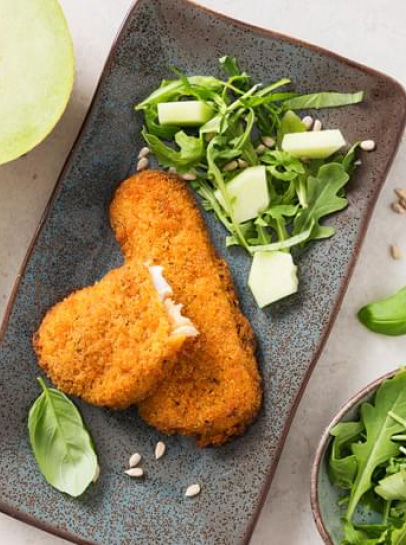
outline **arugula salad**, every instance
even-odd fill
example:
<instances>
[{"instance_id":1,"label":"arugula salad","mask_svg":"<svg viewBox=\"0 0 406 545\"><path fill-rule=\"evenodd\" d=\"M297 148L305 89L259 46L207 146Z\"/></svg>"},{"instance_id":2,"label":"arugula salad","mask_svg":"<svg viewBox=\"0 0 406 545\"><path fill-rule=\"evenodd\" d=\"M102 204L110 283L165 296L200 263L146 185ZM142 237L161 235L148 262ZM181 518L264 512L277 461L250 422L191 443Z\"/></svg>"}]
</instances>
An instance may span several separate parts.
<instances>
[{"instance_id":1,"label":"arugula salad","mask_svg":"<svg viewBox=\"0 0 406 545\"><path fill-rule=\"evenodd\" d=\"M356 166L356 152L362 143L356 143L345 150L346 142L339 129L321 130L321 122L306 115L302 120L296 111L347 106L362 102L363 91L352 93L323 92L301 95L290 89L291 79L285 78L267 85L252 82L250 76L240 68L236 58L222 57L220 63L229 78L223 80L212 76L187 76L173 68L176 78L162 81L161 85L134 108L144 112L145 125L142 133L149 149L160 165L188 180L200 197L205 210L214 212L227 231L226 246L241 245L253 259L248 283L259 306L263 307L296 291L298 286L296 268L290 252L293 247L333 236L334 227L319 224L322 218L346 208L345 188Z\"/></svg>"},{"instance_id":2,"label":"arugula salad","mask_svg":"<svg viewBox=\"0 0 406 545\"><path fill-rule=\"evenodd\" d=\"M406 370L401 370L392 378L384 381L377 390L373 400L360 404L360 420L349 422L340 422L329 432L333 437L329 460L329 474L332 482L345 491L340 502L343 512L342 525L344 538L341 545L376 545L380 544L393 545L403 545L406 541Z\"/></svg>"}]
</instances>

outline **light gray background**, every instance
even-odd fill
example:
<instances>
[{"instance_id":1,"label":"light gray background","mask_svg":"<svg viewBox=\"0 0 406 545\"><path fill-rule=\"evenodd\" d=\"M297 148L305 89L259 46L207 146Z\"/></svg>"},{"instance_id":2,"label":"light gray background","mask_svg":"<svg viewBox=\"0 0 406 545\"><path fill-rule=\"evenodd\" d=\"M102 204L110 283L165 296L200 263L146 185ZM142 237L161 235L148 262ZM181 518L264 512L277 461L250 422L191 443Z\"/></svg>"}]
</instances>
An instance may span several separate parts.
<instances>
[{"instance_id":1,"label":"light gray background","mask_svg":"<svg viewBox=\"0 0 406 545\"><path fill-rule=\"evenodd\" d=\"M393 199L393 188L406 185L406 146L403 142L375 211L363 249L346 297L329 340L304 396L291 429L275 478L252 541L252 545L320 545L321 541L312 520L309 502L309 476L312 457L321 432L337 409L347 398L373 379L405 362L406 338L386 338L372 334L359 325L354 315L359 307L370 300L384 295L406 284L406 216L395 215L388 207ZM45 142L27 156L11 164L0 167L0 312L1 316L19 267L62 166L81 124L115 34L132 2L128 0L61 0L73 34L77 61L77 77L74 92L66 113L57 128ZM406 12L404 0L343 0L339 2L331 0L199 0L202 4L252 23L298 37L332 50L386 72L406 85ZM65 542L0 515L0 543L6 545L61 545ZM393 243L401 247L405 255L404 261L395 262L390 258L388 246Z\"/></svg>"}]
</instances>

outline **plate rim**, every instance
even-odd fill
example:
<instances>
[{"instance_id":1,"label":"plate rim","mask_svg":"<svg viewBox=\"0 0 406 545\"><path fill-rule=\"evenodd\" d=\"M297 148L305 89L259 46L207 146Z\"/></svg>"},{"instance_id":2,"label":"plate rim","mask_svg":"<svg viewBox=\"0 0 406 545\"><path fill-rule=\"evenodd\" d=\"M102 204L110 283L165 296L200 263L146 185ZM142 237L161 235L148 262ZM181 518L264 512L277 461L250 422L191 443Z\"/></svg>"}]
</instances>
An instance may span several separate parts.
<instances>
[{"instance_id":1,"label":"plate rim","mask_svg":"<svg viewBox=\"0 0 406 545\"><path fill-rule=\"evenodd\" d=\"M328 57L375 77L383 78L398 90L403 99L403 111L400 124L396 136L396 143L389 158L384 172L379 182L375 199L368 204L366 211L341 290L333 307L331 317L321 333L319 342L312 359L303 377L297 392L288 409L281 436L274 454L274 459L258 492L258 500L239 545L248 545L263 507L277 467L295 414L311 376L329 337L346 293L356 264L377 202L399 148L406 123L406 93L404 88L394 77L325 48L291 36L246 22L202 5L195 0L175 0L178 2L204 12L228 23L254 33L304 47L308 50ZM139 7L144 4L154 4L163 0L135 0L127 11L113 40L86 113L73 144L70 149L27 249L8 298L0 327L0 347L4 337L21 282L38 239L46 223L66 173L70 168L76 153L82 142L84 133L120 43L122 37ZM0 499L0 512L29 525L78 545L101 545L94 541L83 538L59 527L42 521L31 515L12 506Z\"/></svg>"}]
</instances>

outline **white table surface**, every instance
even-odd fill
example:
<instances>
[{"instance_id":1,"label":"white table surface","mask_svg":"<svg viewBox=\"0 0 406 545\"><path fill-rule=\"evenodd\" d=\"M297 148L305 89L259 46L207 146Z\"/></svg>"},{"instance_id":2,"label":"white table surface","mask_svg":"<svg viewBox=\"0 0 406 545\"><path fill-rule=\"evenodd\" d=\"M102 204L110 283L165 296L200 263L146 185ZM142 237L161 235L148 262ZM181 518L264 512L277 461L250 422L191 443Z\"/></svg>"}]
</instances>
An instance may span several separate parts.
<instances>
[{"instance_id":1,"label":"white table surface","mask_svg":"<svg viewBox=\"0 0 406 545\"><path fill-rule=\"evenodd\" d=\"M393 188L406 185L406 146L403 142L376 208L364 246L344 302L328 342L313 374L294 421L266 503L252 539L252 545L320 545L321 541L312 519L309 501L309 475L313 453L322 430L338 407L360 388L378 376L405 363L406 338L387 338L367 332L355 319L355 312L363 304L403 286L406 282L406 216L395 215L388 207L393 199ZM66 113L57 128L42 145L22 159L0 168L0 316L3 311L18 269L63 164L81 124L115 34L132 1L125 0L61 0L69 22L75 45L77 61L77 79L72 99ZM203 4L238 18L312 42L386 72L406 85L406 12L404 0L312 0L308 3L301 0L200 0ZM0 543L6 545L61 545L66 542L29 527L6 516L0 514ZM401 247L405 255L404 261L393 261L388 254L391 243Z\"/></svg>"}]
</instances>

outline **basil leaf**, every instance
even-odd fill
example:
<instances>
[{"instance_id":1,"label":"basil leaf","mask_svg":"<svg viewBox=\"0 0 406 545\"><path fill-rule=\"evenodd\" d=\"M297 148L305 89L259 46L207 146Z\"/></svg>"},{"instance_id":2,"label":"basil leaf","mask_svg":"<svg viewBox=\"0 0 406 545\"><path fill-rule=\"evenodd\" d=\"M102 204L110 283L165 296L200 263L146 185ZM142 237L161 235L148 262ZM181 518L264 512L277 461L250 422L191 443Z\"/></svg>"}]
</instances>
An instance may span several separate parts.
<instances>
[{"instance_id":1,"label":"basil leaf","mask_svg":"<svg viewBox=\"0 0 406 545\"><path fill-rule=\"evenodd\" d=\"M43 391L34 403L29 411L28 424L29 436L34 455L40 469L48 483L57 489L74 497L80 496L87 488L94 478L98 465L97 456L95 452L91 437L85 427L79 411L69 398L57 390L47 387L42 379L38 379Z\"/></svg>"},{"instance_id":2,"label":"basil leaf","mask_svg":"<svg viewBox=\"0 0 406 545\"><path fill-rule=\"evenodd\" d=\"M372 303L364 307L359 311L358 316L359 320L368 328L373 331L382 334L394 336L406 334L406 287L388 298Z\"/></svg>"},{"instance_id":3,"label":"basil leaf","mask_svg":"<svg viewBox=\"0 0 406 545\"><path fill-rule=\"evenodd\" d=\"M301 95L288 100L283 103L285 109L297 110L298 109L318 109L345 106L355 104L362 102L363 98L363 91L352 93L324 92Z\"/></svg>"}]
</instances>

